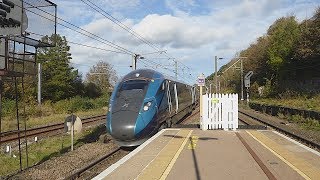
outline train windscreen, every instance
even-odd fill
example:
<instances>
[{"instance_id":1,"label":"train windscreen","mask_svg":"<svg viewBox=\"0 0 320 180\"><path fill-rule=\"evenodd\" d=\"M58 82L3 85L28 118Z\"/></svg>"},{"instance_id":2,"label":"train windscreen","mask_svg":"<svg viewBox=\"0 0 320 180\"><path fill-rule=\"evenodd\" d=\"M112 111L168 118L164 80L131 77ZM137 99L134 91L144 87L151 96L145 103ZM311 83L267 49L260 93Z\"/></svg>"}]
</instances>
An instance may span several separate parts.
<instances>
[{"instance_id":1,"label":"train windscreen","mask_svg":"<svg viewBox=\"0 0 320 180\"><path fill-rule=\"evenodd\" d=\"M142 80L133 80L131 81L126 81L121 84L116 95L114 107L113 112L121 110L127 110L132 111L139 112L140 109L143 102L144 97L146 93L148 85L148 81Z\"/></svg>"}]
</instances>

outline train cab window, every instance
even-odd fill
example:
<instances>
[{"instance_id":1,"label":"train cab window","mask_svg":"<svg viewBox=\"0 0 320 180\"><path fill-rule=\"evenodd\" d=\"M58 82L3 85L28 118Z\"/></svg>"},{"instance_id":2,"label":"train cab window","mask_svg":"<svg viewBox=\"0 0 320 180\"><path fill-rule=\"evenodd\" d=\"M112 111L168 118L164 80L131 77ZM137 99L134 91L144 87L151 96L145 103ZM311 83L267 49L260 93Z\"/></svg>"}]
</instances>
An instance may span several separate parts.
<instances>
[{"instance_id":1,"label":"train cab window","mask_svg":"<svg viewBox=\"0 0 320 180\"><path fill-rule=\"evenodd\" d=\"M143 95L145 94L148 84L148 82L144 80L135 80L133 81L127 81L122 83L117 94L117 96L133 94L137 94L136 93Z\"/></svg>"}]
</instances>

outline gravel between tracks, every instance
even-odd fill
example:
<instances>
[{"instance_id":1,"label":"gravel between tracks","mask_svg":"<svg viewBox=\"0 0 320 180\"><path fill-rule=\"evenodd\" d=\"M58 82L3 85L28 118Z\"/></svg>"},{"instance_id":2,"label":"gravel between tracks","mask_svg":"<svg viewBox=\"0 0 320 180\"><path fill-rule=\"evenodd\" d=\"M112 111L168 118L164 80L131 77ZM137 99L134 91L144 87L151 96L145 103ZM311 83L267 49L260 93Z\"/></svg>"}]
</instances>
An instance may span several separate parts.
<instances>
[{"instance_id":1,"label":"gravel between tracks","mask_svg":"<svg viewBox=\"0 0 320 180\"><path fill-rule=\"evenodd\" d=\"M61 156L52 158L49 160L43 163L33 167L10 178L11 179L63 179L71 174L72 172L85 166L89 163L97 159L110 152L118 146L111 140L111 138L107 135L104 142L108 141L107 143L97 142L85 144L71 152L66 153Z\"/></svg>"}]
</instances>

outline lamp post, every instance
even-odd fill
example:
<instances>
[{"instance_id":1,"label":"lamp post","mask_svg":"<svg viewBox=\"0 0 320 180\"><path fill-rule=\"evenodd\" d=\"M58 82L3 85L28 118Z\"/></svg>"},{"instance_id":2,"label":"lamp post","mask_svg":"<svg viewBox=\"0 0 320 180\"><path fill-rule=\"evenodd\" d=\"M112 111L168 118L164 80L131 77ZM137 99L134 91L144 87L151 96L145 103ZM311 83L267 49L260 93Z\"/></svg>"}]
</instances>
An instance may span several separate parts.
<instances>
[{"instance_id":1,"label":"lamp post","mask_svg":"<svg viewBox=\"0 0 320 180\"><path fill-rule=\"evenodd\" d=\"M214 92L218 93L218 85L217 72L217 60L219 59L219 60L224 58L219 58L216 56L215 57L215 85L216 91Z\"/></svg>"}]
</instances>

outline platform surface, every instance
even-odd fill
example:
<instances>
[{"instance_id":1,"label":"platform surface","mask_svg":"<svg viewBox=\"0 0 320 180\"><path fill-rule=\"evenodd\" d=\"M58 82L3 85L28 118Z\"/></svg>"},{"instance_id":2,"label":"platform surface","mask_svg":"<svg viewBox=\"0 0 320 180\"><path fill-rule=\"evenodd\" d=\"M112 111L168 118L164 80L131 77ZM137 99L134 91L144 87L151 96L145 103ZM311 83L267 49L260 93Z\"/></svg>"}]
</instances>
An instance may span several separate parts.
<instances>
[{"instance_id":1,"label":"platform surface","mask_svg":"<svg viewBox=\"0 0 320 180\"><path fill-rule=\"evenodd\" d=\"M250 130L230 131L216 130L204 131L197 129L167 129L160 132L116 163L111 166L93 179L167 179L171 180L184 179L320 179L320 153L310 149L274 131L262 131Z\"/></svg>"}]
</instances>

